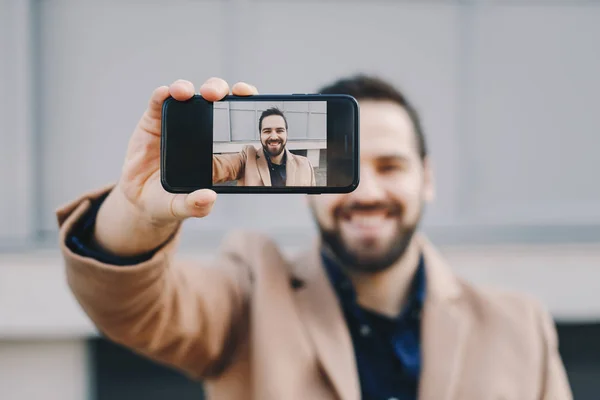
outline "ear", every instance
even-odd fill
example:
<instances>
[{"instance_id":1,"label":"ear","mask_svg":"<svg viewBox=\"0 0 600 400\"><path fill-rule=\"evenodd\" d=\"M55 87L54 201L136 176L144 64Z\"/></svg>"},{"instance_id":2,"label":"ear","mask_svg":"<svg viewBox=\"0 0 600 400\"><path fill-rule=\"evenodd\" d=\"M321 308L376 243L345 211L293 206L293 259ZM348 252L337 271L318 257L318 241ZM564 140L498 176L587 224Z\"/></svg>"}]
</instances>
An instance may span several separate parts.
<instances>
[{"instance_id":1,"label":"ear","mask_svg":"<svg viewBox=\"0 0 600 400\"><path fill-rule=\"evenodd\" d=\"M429 203L433 201L435 197L436 192L435 191L435 182L432 163L429 157L426 156L423 162L423 169L424 177L423 175L424 183L424 200Z\"/></svg>"}]
</instances>

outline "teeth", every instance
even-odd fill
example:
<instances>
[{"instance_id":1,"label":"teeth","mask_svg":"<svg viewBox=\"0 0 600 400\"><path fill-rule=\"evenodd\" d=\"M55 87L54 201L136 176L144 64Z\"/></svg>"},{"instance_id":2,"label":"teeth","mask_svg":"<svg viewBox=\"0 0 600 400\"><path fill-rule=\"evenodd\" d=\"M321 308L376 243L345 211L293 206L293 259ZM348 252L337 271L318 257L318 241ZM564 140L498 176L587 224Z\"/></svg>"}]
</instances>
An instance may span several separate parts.
<instances>
[{"instance_id":1,"label":"teeth","mask_svg":"<svg viewBox=\"0 0 600 400\"><path fill-rule=\"evenodd\" d=\"M370 216L366 216L354 215L351 219L352 221L361 225L368 226L370 227L377 226L382 223L384 219L383 215Z\"/></svg>"}]
</instances>

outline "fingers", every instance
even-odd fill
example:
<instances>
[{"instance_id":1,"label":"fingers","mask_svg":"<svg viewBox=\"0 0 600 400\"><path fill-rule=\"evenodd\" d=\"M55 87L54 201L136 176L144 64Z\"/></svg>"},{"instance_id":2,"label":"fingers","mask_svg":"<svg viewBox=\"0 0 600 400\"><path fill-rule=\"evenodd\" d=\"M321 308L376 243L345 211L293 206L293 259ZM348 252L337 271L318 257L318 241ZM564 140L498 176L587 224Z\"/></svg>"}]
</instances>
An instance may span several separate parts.
<instances>
[{"instance_id":1,"label":"fingers","mask_svg":"<svg viewBox=\"0 0 600 400\"><path fill-rule=\"evenodd\" d=\"M220 78L213 77L207 80L200 88L200 93L203 98L207 100L212 102L221 100L224 97L229 93L229 87L226 81Z\"/></svg>"},{"instance_id":2,"label":"fingers","mask_svg":"<svg viewBox=\"0 0 600 400\"><path fill-rule=\"evenodd\" d=\"M214 191L207 189L203 189L191 193L187 195L180 194L173 196L171 203L171 214L177 219L183 220L184 219L193 217L200 218L207 216L212 210L216 199L216 194Z\"/></svg>"},{"instance_id":3,"label":"fingers","mask_svg":"<svg viewBox=\"0 0 600 400\"><path fill-rule=\"evenodd\" d=\"M169 86L161 86L155 89L150 98L148 109L148 116L153 119L161 119L162 108L164 101L170 96L174 97L176 100L183 101L191 98L194 94L194 87L191 82L183 80L178 80Z\"/></svg>"},{"instance_id":4,"label":"fingers","mask_svg":"<svg viewBox=\"0 0 600 400\"><path fill-rule=\"evenodd\" d=\"M232 93L233 95L242 96L247 96L254 95L258 94L258 91L256 87L247 83L243 82L237 82L232 88Z\"/></svg>"},{"instance_id":5,"label":"fingers","mask_svg":"<svg viewBox=\"0 0 600 400\"><path fill-rule=\"evenodd\" d=\"M152 94L149 102L148 109L148 114L153 118L160 118L162 110L162 106L165 100L170 96L169 87L165 86L161 86L156 88Z\"/></svg>"},{"instance_id":6,"label":"fingers","mask_svg":"<svg viewBox=\"0 0 600 400\"><path fill-rule=\"evenodd\" d=\"M170 94L173 98L179 101L184 101L190 99L195 94L195 90L194 86L190 81L184 80L177 80L169 87Z\"/></svg>"},{"instance_id":7,"label":"fingers","mask_svg":"<svg viewBox=\"0 0 600 400\"><path fill-rule=\"evenodd\" d=\"M179 101L184 101L189 99L195 95L195 89L193 84L189 81L180 79L174 82L169 86L161 86L155 89L150 98L147 114L149 118L147 122L149 126L145 127L148 132L155 133L159 131L163 102L170 96ZM220 78L213 77L209 79L201 86L199 91L202 97L209 101L219 101L229 93L229 87L226 81ZM257 88L254 86L244 82L237 82L232 89L232 94L239 96L247 96L259 94Z\"/></svg>"},{"instance_id":8,"label":"fingers","mask_svg":"<svg viewBox=\"0 0 600 400\"><path fill-rule=\"evenodd\" d=\"M155 89L151 96L149 104L149 113L151 117L159 118L164 101L170 96L179 101L184 101L190 99L195 93L194 85L190 81L184 80L177 80L169 86L162 86ZM220 78L213 77L204 82L199 91L202 97L210 101L219 101L229 93L229 87L226 81ZM237 82L232 89L232 94L239 96L248 96L258 94L258 89L254 86L244 82Z\"/></svg>"}]
</instances>

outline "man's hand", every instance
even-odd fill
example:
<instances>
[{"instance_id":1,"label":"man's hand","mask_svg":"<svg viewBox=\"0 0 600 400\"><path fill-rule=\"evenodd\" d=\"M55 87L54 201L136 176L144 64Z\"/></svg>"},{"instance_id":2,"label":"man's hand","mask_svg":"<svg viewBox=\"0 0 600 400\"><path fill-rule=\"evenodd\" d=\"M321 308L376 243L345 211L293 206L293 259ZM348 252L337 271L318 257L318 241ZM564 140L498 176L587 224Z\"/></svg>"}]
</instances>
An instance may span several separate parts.
<instances>
[{"instance_id":1,"label":"man's hand","mask_svg":"<svg viewBox=\"0 0 600 400\"><path fill-rule=\"evenodd\" d=\"M147 108L135 129L129 142L121 177L116 186L100 208L95 229L95 240L107 251L123 256L143 253L159 246L171 236L182 221L188 218L202 218L210 213L216 199L216 193L208 189L199 190L188 194L171 194L164 190L160 181L160 145L162 106L164 101L170 96L180 101L189 100L195 93L194 85L190 81L179 80L168 86L159 87L153 92ZM199 91L202 97L210 101L219 101L230 92L226 81L219 78L211 78L202 85ZM253 95L258 93L254 86L244 83L238 83L231 88L234 95L243 96Z\"/></svg>"}]
</instances>

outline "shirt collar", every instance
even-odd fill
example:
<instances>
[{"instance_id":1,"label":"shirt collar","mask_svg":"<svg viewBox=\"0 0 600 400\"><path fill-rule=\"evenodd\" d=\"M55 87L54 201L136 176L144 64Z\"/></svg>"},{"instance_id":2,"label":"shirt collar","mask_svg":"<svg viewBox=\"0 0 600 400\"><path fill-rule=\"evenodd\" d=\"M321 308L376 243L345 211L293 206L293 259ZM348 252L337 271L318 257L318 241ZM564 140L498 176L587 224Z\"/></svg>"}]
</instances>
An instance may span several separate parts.
<instances>
[{"instance_id":1,"label":"shirt collar","mask_svg":"<svg viewBox=\"0 0 600 400\"><path fill-rule=\"evenodd\" d=\"M270 167L275 166L279 167L283 167L286 166L287 157L287 153L285 149L284 148L282 160L281 164L276 164L272 163L271 159L269 155L263 147L263 152L268 163Z\"/></svg>"},{"instance_id":2,"label":"shirt collar","mask_svg":"<svg viewBox=\"0 0 600 400\"><path fill-rule=\"evenodd\" d=\"M356 293L352 284L334 259L327 252L323 250L321 256L329 279L338 297L343 304L347 306L357 306L356 299ZM403 320L412 315L419 315L425 300L426 286L424 258L421 253L418 267L411 284L408 300L404 310L394 319L399 320Z\"/></svg>"}]
</instances>

